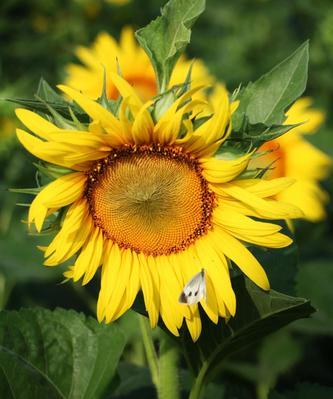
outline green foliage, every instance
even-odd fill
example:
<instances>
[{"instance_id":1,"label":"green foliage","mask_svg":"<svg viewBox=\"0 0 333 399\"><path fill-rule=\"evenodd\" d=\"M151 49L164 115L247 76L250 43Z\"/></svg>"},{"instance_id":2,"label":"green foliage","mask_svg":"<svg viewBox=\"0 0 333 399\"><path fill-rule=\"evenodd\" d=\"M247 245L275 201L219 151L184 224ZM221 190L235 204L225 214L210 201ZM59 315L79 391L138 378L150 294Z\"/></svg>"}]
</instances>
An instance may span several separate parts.
<instances>
[{"instance_id":1,"label":"green foliage","mask_svg":"<svg viewBox=\"0 0 333 399\"><path fill-rule=\"evenodd\" d=\"M235 316L226 325L221 321L216 327L211 325L204 325L205 333L199 339L195 347L188 338L184 337L184 350L188 352L188 356L192 359L191 364L196 366L202 362L202 355L209 363L208 374L212 373L215 369L220 367L220 363L225 357L233 354L263 338L270 333L299 318L309 317L314 311L308 300L297 298L280 293L273 290L266 292L262 290L249 280L241 275L233 279L233 285L237 298L237 311Z\"/></svg>"},{"instance_id":2,"label":"green foliage","mask_svg":"<svg viewBox=\"0 0 333 399\"><path fill-rule=\"evenodd\" d=\"M271 286L276 290L285 294L292 295L298 295L305 298L313 298L305 292L295 292L295 283L298 270L299 254L298 246L294 243L286 248L276 249L268 249L257 247L251 248L251 251L254 255L264 267L269 279Z\"/></svg>"},{"instance_id":3,"label":"green foliage","mask_svg":"<svg viewBox=\"0 0 333 399\"><path fill-rule=\"evenodd\" d=\"M312 399L316 398L321 399L331 399L333 396L333 387L322 386L318 384L302 383L303 384L298 384L294 390L289 390L281 394L274 391L269 397L269 399Z\"/></svg>"},{"instance_id":4,"label":"green foliage","mask_svg":"<svg viewBox=\"0 0 333 399\"><path fill-rule=\"evenodd\" d=\"M309 46L307 41L296 50L296 51L266 74L253 83L249 83L244 89L240 90L237 99L241 102L233 117L233 125L236 132L241 128L245 117L251 125L262 124L269 126L282 124L285 118L285 111L304 91L306 86L307 78L309 54Z\"/></svg>"},{"instance_id":5,"label":"green foliage","mask_svg":"<svg viewBox=\"0 0 333 399\"><path fill-rule=\"evenodd\" d=\"M1 255L0 264L0 272L10 284L19 283L23 283L31 281L45 281L57 278L59 280L61 280L62 267L56 268L47 268L42 266L43 260L43 253L35 248L38 245L42 245L49 241L50 237L48 236L46 240L42 237L37 240L35 236L27 235L27 226L18 221L11 225L9 231L6 232L6 240L4 236L0 237L0 251Z\"/></svg>"},{"instance_id":6,"label":"green foliage","mask_svg":"<svg viewBox=\"0 0 333 399\"><path fill-rule=\"evenodd\" d=\"M159 86L160 92L166 90L174 66L187 45L190 41L191 35L191 28L198 17L205 9L205 0L171 0L161 9L161 16L149 23L149 25L137 31L136 36L141 45L147 53L154 67Z\"/></svg>"},{"instance_id":7,"label":"green foliage","mask_svg":"<svg viewBox=\"0 0 333 399\"><path fill-rule=\"evenodd\" d=\"M116 371L117 365L125 343L124 337L117 327L100 325L94 320L72 311L57 309L52 312L47 309L24 309L18 312L3 311L0 315L0 393L3 398L17 398L32 399L48 397L50 398L93 399L101 397L111 381Z\"/></svg>"},{"instance_id":8,"label":"green foliage","mask_svg":"<svg viewBox=\"0 0 333 399\"><path fill-rule=\"evenodd\" d=\"M280 375L289 371L301 357L301 349L300 345L285 329L266 338L258 350L258 358L256 363L242 361L227 363L225 367L226 370L230 371L255 384L257 392L259 397L266 397L272 387L274 387Z\"/></svg>"},{"instance_id":9,"label":"green foliage","mask_svg":"<svg viewBox=\"0 0 333 399\"><path fill-rule=\"evenodd\" d=\"M232 118L233 126L233 131L230 140L236 140L245 141L245 145L250 146L259 147L265 142L276 138L287 132L297 125L283 125L285 118L285 113L288 108L304 91L306 86L307 78L309 54L308 43L306 42L295 51L294 53L256 81L254 83L250 82L246 87L238 91L236 98L240 102L238 107Z\"/></svg>"}]
</instances>

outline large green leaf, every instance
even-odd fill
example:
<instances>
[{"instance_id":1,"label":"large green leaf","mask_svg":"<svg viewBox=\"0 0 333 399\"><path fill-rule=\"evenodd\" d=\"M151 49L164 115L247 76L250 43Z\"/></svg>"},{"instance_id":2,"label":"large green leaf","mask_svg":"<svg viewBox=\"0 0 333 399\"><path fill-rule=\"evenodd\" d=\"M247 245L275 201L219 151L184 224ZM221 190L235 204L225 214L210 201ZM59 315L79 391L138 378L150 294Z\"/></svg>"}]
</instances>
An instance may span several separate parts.
<instances>
[{"instance_id":1,"label":"large green leaf","mask_svg":"<svg viewBox=\"0 0 333 399\"><path fill-rule=\"evenodd\" d=\"M136 32L136 36L140 44L149 56L155 71L160 90L163 91L167 88L173 68L184 49L190 41L191 33L191 28L198 17L205 9L205 0L171 0L161 9L161 16L157 18L146 26Z\"/></svg>"},{"instance_id":2,"label":"large green leaf","mask_svg":"<svg viewBox=\"0 0 333 399\"><path fill-rule=\"evenodd\" d=\"M247 122L252 125L259 124L263 124L267 126L280 125L284 120L285 111L305 90L307 79L309 53L308 42L305 42L291 55L266 74L261 77L255 83L250 82L247 87L240 91L237 98L240 102L239 106L233 117L233 127L235 131L241 131L243 124Z\"/></svg>"},{"instance_id":3,"label":"large green leaf","mask_svg":"<svg viewBox=\"0 0 333 399\"><path fill-rule=\"evenodd\" d=\"M76 312L57 309L52 312L45 309L25 309L18 311L5 311L0 314L0 398L16 398L29 399L44 398L97 399L102 395L114 376L119 359L124 347L125 340L120 330L115 326L100 325L94 320Z\"/></svg>"}]
</instances>

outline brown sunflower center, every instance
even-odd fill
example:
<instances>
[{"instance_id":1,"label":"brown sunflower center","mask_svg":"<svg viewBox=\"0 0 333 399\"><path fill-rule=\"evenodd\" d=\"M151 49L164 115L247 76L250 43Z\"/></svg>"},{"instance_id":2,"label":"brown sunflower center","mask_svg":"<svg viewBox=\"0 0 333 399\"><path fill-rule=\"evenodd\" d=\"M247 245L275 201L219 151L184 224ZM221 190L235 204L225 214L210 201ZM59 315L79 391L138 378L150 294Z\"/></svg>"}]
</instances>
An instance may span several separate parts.
<instances>
[{"instance_id":1,"label":"brown sunflower center","mask_svg":"<svg viewBox=\"0 0 333 399\"><path fill-rule=\"evenodd\" d=\"M142 146L138 148L129 147L115 150L105 159L97 163L94 169L89 175L87 190L87 197L90 205L90 209L96 225L102 229L107 237L122 247L129 248L139 252L156 256L183 250L199 237L207 232L211 224L211 215L214 204L214 195L208 188L207 182L202 176L200 166L196 160L183 153L178 148L165 148L153 146Z\"/></svg>"}]
</instances>

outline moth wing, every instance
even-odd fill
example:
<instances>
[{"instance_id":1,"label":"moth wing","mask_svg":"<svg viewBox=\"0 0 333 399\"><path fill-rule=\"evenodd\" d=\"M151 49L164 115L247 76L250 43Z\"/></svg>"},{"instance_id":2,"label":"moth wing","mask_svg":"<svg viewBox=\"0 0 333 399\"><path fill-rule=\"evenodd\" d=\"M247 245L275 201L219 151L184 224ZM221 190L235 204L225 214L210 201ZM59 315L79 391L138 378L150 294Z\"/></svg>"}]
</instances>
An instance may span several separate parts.
<instances>
[{"instance_id":1,"label":"moth wing","mask_svg":"<svg viewBox=\"0 0 333 399\"><path fill-rule=\"evenodd\" d=\"M202 298L206 298L206 291L205 274L203 270L198 273L187 283L182 292L179 298L179 302L181 303L190 305L198 303Z\"/></svg>"}]
</instances>

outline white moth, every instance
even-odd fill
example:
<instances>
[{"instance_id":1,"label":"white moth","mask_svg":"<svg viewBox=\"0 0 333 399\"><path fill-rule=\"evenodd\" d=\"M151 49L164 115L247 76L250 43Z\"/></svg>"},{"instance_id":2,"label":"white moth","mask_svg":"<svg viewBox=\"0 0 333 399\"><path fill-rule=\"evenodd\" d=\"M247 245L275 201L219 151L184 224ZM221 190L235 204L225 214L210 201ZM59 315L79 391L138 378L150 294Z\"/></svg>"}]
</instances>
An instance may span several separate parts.
<instances>
[{"instance_id":1,"label":"white moth","mask_svg":"<svg viewBox=\"0 0 333 399\"><path fill-rule=\"evenodd\" d=\"M185 286L178 299L179 303L190 305L195 304L199 302L203 299L207 300L206 299L206 285L205 270L201 269L200 273L195 274L191 279Z\"/></svg>"}]
</instances>

